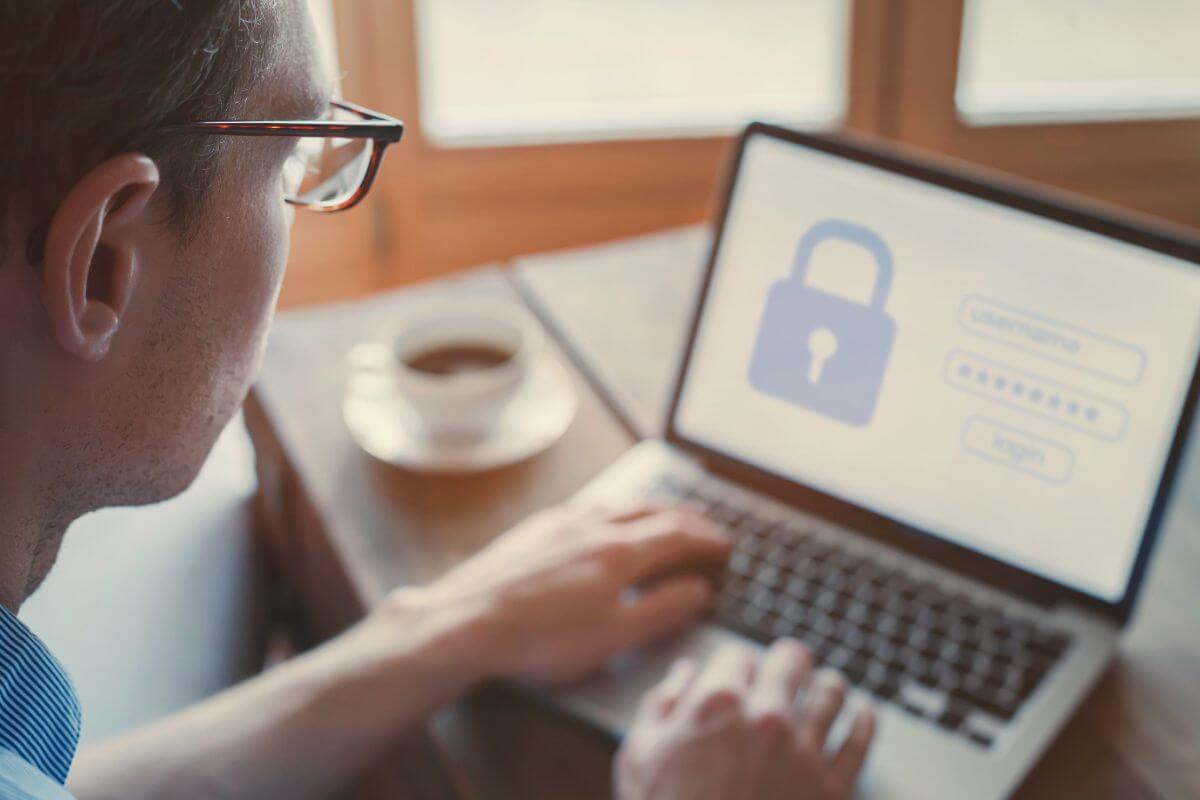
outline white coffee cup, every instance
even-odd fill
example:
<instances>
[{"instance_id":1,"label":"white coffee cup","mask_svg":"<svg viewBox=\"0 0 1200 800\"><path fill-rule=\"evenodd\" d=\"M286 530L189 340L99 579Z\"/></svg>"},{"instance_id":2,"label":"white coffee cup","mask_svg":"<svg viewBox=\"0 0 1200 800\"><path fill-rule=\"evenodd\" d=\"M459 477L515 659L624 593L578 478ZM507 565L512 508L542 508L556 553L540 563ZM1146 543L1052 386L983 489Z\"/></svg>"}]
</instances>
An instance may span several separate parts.
<instances>
[{"instance_id":1,"label":"white coffee cup","mask_svg":"<svg viewBox=\"0 0 1200 800\"><path fill-rule=\"evenodd\" d=\"M421 433L430 437L477 438L488 434L523 383L542 346L540 330L523 314L503 307L476 304L427 312L395 328L390 336L390 370L395 389L407 402L421 422ZM471 356L489 356L484 361Z\"/></svg>"}]
</instances>

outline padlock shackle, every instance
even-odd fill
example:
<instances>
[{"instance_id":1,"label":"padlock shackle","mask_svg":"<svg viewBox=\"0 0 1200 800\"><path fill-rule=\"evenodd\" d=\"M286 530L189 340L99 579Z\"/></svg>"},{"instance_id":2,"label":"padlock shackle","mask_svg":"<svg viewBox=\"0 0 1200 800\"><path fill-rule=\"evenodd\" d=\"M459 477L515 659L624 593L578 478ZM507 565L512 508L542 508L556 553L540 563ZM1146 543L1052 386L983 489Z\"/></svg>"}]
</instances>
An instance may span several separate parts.
<instances>
[{"instance_id":1,"label":"padlock shackle","mask_svg":"<svg viewBox=\"0 0 1200 800\"><path fill-rule=\"evenodd\" d=\"M841 219L832 218L816 223L804 234L798 246L792 270L792 280L804 283L813 254L819 244L832 240L843 240L861 246L873 256L877 266L876 277L869 305L873 309L882 311L890 291L893 275L893 258L890 250L881 236L869 228Z\"/></svg>"}]
</instances>

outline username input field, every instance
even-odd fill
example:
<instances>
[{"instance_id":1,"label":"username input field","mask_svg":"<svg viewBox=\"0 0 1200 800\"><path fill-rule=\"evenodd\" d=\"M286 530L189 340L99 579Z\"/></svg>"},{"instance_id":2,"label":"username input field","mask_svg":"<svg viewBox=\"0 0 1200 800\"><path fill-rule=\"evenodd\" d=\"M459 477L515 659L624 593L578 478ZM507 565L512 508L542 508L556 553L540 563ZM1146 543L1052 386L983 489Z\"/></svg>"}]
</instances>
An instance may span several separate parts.
<instances>
[{"instance_id":1,"label":"username input field","mask_svg":"<svg viewBox=\"0 0 1200 800\"><path fill-rule=\"evenodd\" d=\"M961 326L972 334L1005 344L1051 361L1113 381L1126 384L1136 384L1144 374L1146 355L1137 347L1108 337L1057 321L978 295L968 295L961 305L959 319Z\"/></svg>"}]
</instances>

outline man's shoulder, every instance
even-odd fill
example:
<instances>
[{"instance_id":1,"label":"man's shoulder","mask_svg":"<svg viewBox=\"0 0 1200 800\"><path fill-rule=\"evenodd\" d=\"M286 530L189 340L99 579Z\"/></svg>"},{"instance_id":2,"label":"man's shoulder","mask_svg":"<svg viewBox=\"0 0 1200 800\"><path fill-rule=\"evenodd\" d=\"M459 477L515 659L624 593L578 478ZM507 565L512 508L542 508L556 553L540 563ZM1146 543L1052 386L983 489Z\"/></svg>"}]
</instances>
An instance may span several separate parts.
<instances>
[{"instance_id":1,"label":"man's shoulder","mask_svg":"<svg viewBox=\"0 0 1200 800\"><path fill-rule=\"evenodd\" d=\"M73 800L64 787L41 772L18 755L6 749L0 749L0 797L15 800Z\"/></svg>"}]
</instances>

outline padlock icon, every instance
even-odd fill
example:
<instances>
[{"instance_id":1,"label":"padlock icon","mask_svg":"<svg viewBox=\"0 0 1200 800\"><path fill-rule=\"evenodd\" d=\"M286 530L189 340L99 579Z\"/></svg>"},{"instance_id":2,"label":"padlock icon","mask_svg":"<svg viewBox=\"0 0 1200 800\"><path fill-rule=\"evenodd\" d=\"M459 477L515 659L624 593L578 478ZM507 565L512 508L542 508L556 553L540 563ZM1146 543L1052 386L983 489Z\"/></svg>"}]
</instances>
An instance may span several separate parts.
<instances>
[{"instance_id":1,"label":"padlock icon","mask_svg":"<svg viewBox=\"0 0 1200 800\"><path fill-rule=\"evenodd\" d=\"M884 311L893 278L893 257L884 240L873 230L844 220L828 219L816 224L801 237L790 276L771 285L748 372L751 385L761 392L859 428L868 424L873 417L896 334L896 324ZM870 300L866 305L816 289L805 283L811 260L818 245L831 240L845 241L865 248L874 258L876 273Z\"/></svg>"}]
</instances>

